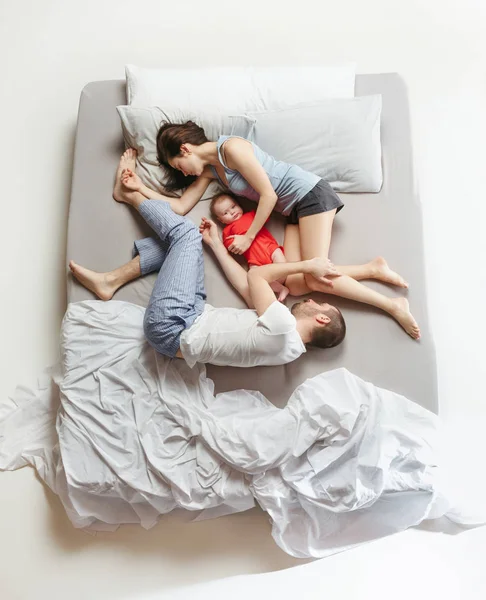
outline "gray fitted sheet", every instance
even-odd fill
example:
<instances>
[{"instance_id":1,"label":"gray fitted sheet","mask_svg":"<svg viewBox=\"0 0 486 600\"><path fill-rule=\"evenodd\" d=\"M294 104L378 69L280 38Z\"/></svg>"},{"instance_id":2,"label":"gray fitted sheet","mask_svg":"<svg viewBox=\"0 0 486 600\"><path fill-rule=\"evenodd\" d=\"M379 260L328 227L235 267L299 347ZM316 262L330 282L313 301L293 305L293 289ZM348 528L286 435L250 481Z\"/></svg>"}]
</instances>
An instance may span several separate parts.
<instances>
[{"instance_id":1,"label":"gray fitted sheet","mask_svg":"<svg viewBox=\"0 0 486 600\"><path fill-rule=\"evenodd\" d=\"M437 411L437 390L435 353L427 312L424 266L421 207L414 186L408 101L404 82L397 74L357 75L356 95L381 93L383 97L382 130L384 184L380 194L341 194L346 207L336 216L331 247L331 258L335 264L360 264L378 255L385 256L391 267L401 273L411 284L408 293L376 282L364 283L388 295L407 295L413 312L422 329L422 339L418 343L409 338L394 320L376 309L329 296L328 300L341 308L347 321L348 333L345 341L339 347L327 350L311 349L297 361L285 366L244 369L208 366L208 375L215 380L217 392L239 388L258 389L277 405L283 406L296 385L320 372L343 366L360 377L404 395L433 411ZM124 146L116 105L126 104L125 81L102 81L88 84L82 91L78 119L68 231L67 258L98 271L109 270L131 259L133 240L153 233L132 209L113 200L111 195L116 167ZM205 250L205 273L208 302L216 306L243 307L243 303L225 280L210 252ZM152 274L120 289L114 298L146 306L156 274ZM82 286L68 273L68 299L71 303L95 297ZM197 224L202 215L208 215L208 201L201 201L188 216ZM283 222L277 214L270 223L270 229L278 239L283 240Z\"/></svg>"}]
</instances>

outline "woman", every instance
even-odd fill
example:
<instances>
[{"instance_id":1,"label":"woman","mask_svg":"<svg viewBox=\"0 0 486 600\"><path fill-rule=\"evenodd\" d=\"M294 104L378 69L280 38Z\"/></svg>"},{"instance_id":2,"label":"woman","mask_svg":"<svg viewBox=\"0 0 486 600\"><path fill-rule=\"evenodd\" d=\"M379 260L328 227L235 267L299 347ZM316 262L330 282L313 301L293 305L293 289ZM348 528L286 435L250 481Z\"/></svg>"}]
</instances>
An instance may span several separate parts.
<instances>
[{"instance_id":1,"label":"woman","mask_svg":"<svg viewBox=\"0 0 486 600\"><path fill-rule=\"evenodd\" d=\"M160 129L157 138L157 150L159 163L168 170L167 191L186 188L180 198L169 197L150 190L134 174L135 150L127 150L122 166L133 175L131 185L137 188L146 198L167 200L176 213L184 215L191 210L204 194L212 180L217 180L230 191L258 202L255 219L247 234L235 237L229 250L237 255L245 252L258 232L275 209L287 217L284 241L285 255L288 261L308 260L315 257L328 258L334 216L344 205L328 184L315 175L295 166L275 160L252 142L236 136L220 136L217 142L209 142L202 128L190 120L184 124L165 123ZM362 279L377 279L406 289L409 285L396 273L391 270L384 259L378 258L364 265L336 267L340 274L326 284L309 275L293 275L286 281L292 295L302 295L315 291L336 295L380 308L394 317L413 339L420 339L420 330L409 309L408 301L404 298L389 298L359 283Z\"/></svg>"}]
</instances>

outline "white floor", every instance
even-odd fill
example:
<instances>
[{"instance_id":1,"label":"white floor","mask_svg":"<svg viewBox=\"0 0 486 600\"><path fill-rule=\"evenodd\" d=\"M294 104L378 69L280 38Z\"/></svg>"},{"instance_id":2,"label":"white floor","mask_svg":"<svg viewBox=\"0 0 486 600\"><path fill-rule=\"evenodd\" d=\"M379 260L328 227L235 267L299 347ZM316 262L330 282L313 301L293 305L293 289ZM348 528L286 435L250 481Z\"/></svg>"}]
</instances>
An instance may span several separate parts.
<instances>
[{"instance_id":1,"label":"white floor","mask_svg":"<svg viewBox=\"0 0 486 600\"><path fill-rule=\"evenodd\" d=\"M196 66L225 64L309 64L357 61L360 73L397 71L406 79L410 94L417 178L424 211L429 303L438 356L441 413L451 433L451 449L469 442L473 458L481 462L486 414L484 389L486 329L484 313L486 290L486 36L486 6L483 0L377 0L255 1L162 2L155 0L87 0L77 3L60 0L12 2L0 1L0 49L2 58L1 127L2 268L1 272L2 330L0 394L7 396L18 383L27 383L57 358L59 325L65 308L65 247L73 146L78 100L82 87L89 81L122 78L125 62L149 66ZM283 554L272 542L267 518L258 510L213 522L184 525L172 516L150 532L128 527L113 535L90 536L72 529L54 496L44 489L30 470L0 474L0 599L5 600L159 598L171 588L234 575L275 571L302 563ZM372 597L485 598L486 583L483 565L486 542L486 527L451 537L427 531L411 531L314 564L259 579L230 582L218 587L222 594L262 597L276 592L286 598L299 592L311 598L331 593L334 598ZM484 477L484 467L470 479Z\"/></svg>"}]
</instances>

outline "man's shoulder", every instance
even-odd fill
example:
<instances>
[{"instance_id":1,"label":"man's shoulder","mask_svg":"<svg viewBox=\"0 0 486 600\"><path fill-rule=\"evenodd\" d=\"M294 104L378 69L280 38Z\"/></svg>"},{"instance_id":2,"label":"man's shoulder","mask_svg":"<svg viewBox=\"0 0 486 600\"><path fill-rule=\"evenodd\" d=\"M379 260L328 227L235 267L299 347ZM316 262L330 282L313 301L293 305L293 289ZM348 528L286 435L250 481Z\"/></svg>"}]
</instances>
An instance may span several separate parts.
<instances>
[{"instance_id":1,"label":"man's shoulder","mask_svg":"<svg viewBox=\"0 0 486 600\"><path fill-rule=\"evenodd\" d=\"M296 319L285 305L275 300L258 319L259 323L266 329L268 333L275 334L283 334L295 332L297 328Z\"/></svg>"}]
</instances>

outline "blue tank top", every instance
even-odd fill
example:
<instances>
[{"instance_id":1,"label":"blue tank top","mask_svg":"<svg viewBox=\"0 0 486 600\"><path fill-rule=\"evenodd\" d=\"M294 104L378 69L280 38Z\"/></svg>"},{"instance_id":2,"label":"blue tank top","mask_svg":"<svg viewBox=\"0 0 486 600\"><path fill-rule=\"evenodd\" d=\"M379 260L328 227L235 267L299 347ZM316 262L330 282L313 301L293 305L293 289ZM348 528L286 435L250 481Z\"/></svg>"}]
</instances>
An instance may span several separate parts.
<instances>
[{"instance_id":1,"label":"blue tank top","mask_svg":"<svg viewBox=\"0 0 486 600\"><path fill-rule=\"evenodd\" d=\"M295 204L301 200L319 181L320 177L303 169L299 166L279 161L265 152L254 143L251 142L255 156L264 169L278 198L274 209L286 216L290 213ZM251 186L238 171L228 168L222 156L221 147L228 138L241 136L223 136L217 140L217 148L219 160L224 169L229 189L236 194L247 198L258 202L260 196ZM223 186L227 187L218 174L214 166L212 166L214 173Z\"/></svg>"}]
</instances>

